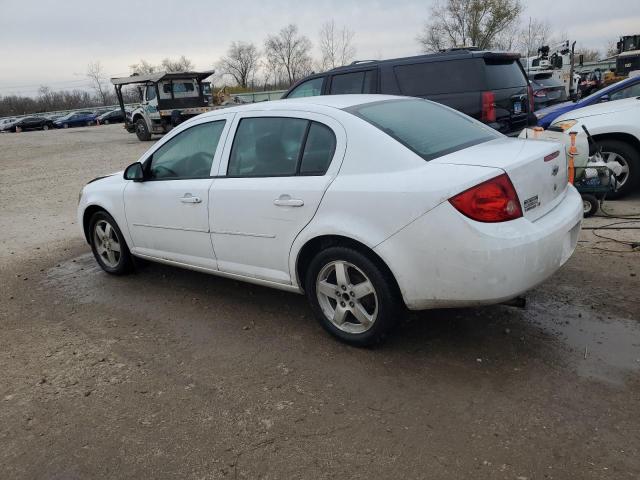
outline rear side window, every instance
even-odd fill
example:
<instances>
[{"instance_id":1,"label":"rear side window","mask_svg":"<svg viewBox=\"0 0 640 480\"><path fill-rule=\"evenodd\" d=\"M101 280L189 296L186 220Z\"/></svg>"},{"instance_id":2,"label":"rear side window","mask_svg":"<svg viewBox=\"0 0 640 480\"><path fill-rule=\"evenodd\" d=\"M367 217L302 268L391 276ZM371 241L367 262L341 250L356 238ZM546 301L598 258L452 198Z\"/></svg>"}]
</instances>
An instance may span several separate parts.
<instances>
[{"instance_id":1,"label":"rear side window","mask_svg":"<svg viewBox=\"0 0 640 480\"><path fill-rule=\"evenodd\" d=\"M409 96L422 96L483 90L481 64L477 59L470 60L454 60L434 62L427 62L416 64L395 66L394 70L399 87L402 93Z\"/></svg>"},{"instance_id":2,"label":"rear side window","mask_svg":"<svg viewBox=\"0 0 640 480\"><path fill-rule=\"evenodd\" d=\"M413 99L405 100L391 100L359 105L345 109L375 126L392 137L427 161L465 148L499 138L501 135L490 128L466 116L435 103L423 100Z\"/></svg>"},{"instance_id":3,"label":"rear side window","mask_svg":"<svg viewBox=\"0 0 640 480\"><path fill-rule=\"evenodd\" d=\"M331 81L330 94L350 94L375 93L374 76L374 71L361 71L335 75L333 76Z\"/></svg>"},{"instance_id":4,"label":"rear side window","mask_svg":"<svg viewBox=\"0 0 640 480\"><path fill-rule=\"evenodd\" d=\"M528 82L524 74L519 65L519 62L515 60L502 60L485 59L486 68L485 68L488 90L497 90L510 88L523 87L527 86Z\"/></svg>"},{"instance_id":5,"label":"rear side window","mask_svg":"<svg viewBox=\"0 0 640 480\"><path fill-rule=\"evenodd\" d=\"M313 121L310 126L301 162L300 171L300 175L322 175L327 171L335 150L336 140L332 131L326 126Z\"/></svg>"},{"instance_id":6,"label":"rear side window","mask_svg":"<svg viewBox=\"0 0 640 480\"><path fill-rule=\"evenodd\" d=\"M323 77L319 77L304 82L299 85L290 92L287 98L296 98L313 96L317 96L321 94L323 81Z\"/></svg>"},{"instance_id":7,"label":"rear side window","mask_svg":"<svg viewBox=\"0 0 640 480\"><path fill-rule=\"evenodd\" d=\"M259 118L244 118L239 123L234 140L229 160L227 175L237 177L266 177L304 175L324 175L332 159L335 149L335 137L332 131L324 125L304 119L280 117L261 117Z\"/></svg>"}]
</instances>

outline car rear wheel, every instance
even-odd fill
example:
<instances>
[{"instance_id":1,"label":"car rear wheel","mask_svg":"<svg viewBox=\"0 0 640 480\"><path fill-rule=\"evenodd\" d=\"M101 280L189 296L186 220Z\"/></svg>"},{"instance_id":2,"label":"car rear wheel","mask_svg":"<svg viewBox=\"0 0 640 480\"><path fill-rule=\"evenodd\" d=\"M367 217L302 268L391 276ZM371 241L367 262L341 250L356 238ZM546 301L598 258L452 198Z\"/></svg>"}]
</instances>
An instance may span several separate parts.
<instances>
[{"instance_id":1,"label":"car rear wheel","mask_svg":"<svg viewBox=\"0 0 640 480\"><path fill-rule=\"evenodd\" d=\"M306 295L317 318L325 330L346 343L356 346L370 346L381 342L398 322L402 312L402 303L390 274L364 254L354 249L343 247L331 247L320 252L310 263L306 277Z\"/></svg>"},{"instance_id":2,"label":"car rear wheel","mask_svg":"<svg viewBox=\"0 0 640 480\"><path fill-rule=\"evenodd\" d=\"M107 125L109 124L109 120L107 119L103 121L103 124Z\"/></svg>"},{"instance_id":3,"label":"car rear wheel","mask_svg":"<svg viewBox=\"0 0 640 480\"><path fill-rule=\"evenodd\" d=\"M68 123L64 123L63 125L63 129L64 127L65 129L69 128L69 124Z\"/></svg>"},{"instance_id":4,"label":"car rear wheel","mask_svg":"<svg viewBox=\"0 0 640 480\"><path fill-rule=\"evenodd\" d=\"M44 126L43 124L43 130L45 131L49 130L49 125L45 124Z\"/></svg>"},{"instance_id":5,"label":"car rear wheel","mask_svg":"<svg viewBox=\"0 0 640 480\"><path fill-rule=\"evenodd\" d=\"M151 139L151 135L144 120L144 119L139 118L136 122L136 134L139 140L142 141L147 141Z\"/></svg>"},{"instance_id":6,"label":"car rear wheel","mask_svg":"<svg viewBox=\"0 0 640 480\"><path fill-rule=\"evenodd\" d=\"M132 258L129 250L121 231L112 217L107 213L102 211L94 214L91 219L90 224L90 236L92 251L95 258L98 263L105 272L115 275L122 275L131 271L133 266Z\"/></svg>"},{"instance_id":7,"label":"car rear wheel","mask_svg":"<svg viewBox=\"0 0 640 480\"><path fill-rule=\"evenodd\" d=\"M618 183L618 190L607 195L608 198L615 199L623 197L635 189L638 184L640 176L640 153L631 145L625 142L617 140L604 139L598 141L598 145L602 148L602 154L603 160L607 163L618 163L622 168L622 172L615 177Z\"/></svg>"}]
</instances>

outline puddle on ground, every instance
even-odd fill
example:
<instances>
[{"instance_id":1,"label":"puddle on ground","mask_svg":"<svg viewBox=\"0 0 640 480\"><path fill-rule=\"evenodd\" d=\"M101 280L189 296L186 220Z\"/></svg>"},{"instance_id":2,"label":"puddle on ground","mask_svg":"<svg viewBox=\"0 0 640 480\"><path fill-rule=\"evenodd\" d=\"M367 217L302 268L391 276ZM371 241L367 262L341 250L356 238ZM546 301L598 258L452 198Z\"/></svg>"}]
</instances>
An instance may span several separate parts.
<instances>
[{"instance_id":1,"label":"puddle on ground","mask_svg":"<svg viewBox=\"0 0 640 480\"><path fill-rule=\"evenodd\" d=\"M568 346L571 352L571 358L580 376L620 385L631 375L636 376L640 373L640 322L636 319L629 319L602 313L585 306L549 301L539 297L529 304L525 317L529 321Z\"/></svg>"}]
</instances>

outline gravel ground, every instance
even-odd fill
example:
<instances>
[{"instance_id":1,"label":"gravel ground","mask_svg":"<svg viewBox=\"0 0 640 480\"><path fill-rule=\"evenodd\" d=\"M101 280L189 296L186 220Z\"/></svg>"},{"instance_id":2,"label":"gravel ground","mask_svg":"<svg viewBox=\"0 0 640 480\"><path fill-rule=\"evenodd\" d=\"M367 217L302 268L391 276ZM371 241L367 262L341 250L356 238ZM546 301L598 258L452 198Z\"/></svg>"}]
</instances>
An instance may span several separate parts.
<instances>
[{"instance_id":1,"label":"gravel ground","mask_svg":"<svg viewBox=\"0 0 640 480\"><path fill-rule=\"evenodd\" d=\"M10 479L161 478L196 479L239 478L315 478L633 479L640 477L640 253L625 245L596 238L595 233L638 242L640 230L583 232L575 255L552 279L529 294L526 310L503 306L413 313L385 346L371 350L349 348L328 337L312 318L304 297L160 265L143 264L134 275L117 279L99 271L74 219L80 186L96 176L122 169L149 147L116 125L55 131L0 135L0 370L0 477ZM607 204L608 211L640 214L640 196ZM586 221L584 227L612 223L616 219L596 218Z\"/></svg>"}]
</instances>

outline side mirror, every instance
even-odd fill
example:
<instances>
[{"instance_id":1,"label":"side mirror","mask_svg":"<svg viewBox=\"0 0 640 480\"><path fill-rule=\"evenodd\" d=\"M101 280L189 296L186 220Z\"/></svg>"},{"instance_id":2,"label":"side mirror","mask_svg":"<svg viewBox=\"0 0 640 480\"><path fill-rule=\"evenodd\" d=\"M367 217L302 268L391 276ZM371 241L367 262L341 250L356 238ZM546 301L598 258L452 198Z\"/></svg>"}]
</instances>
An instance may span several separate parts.
<instances>
[{"instance_id":1,"label":"side mirror","mask_svg":"<svg viewBox=\"0 0 640 480\"><path fill-rule=\"evenodd\" d=\"M142 165L139 161L130 165L125 169L124 174L124 180L132 180L135 182L140 182L144 180L144 173Z\"/></svg>"}]
</instances>

